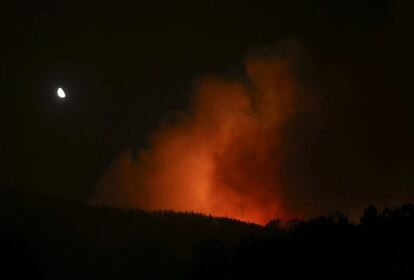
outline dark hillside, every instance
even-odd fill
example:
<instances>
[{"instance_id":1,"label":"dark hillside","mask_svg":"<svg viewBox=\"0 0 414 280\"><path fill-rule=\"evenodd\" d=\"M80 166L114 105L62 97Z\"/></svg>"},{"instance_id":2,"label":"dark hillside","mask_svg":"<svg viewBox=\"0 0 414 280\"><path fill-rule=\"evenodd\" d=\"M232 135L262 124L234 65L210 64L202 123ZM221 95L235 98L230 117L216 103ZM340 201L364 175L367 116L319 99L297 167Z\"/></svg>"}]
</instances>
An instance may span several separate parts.
<instances>
[{"instance_id":1,"label":"dark hillside","mask_svg":"<svg viewBox=\"0 0 414 280\"><path fill-rule=\"evenodd\" d=\"M359 224L350 223L345 214L339 213L310 219L305 221L297 220L286 222L275 220L263 227L223 218L216 218L193 213L177 213L169 211L149 212L138 209L119 209L95 206L44 197L9 192L0 194L0 243L2 258L6 260L2 265L2 271L17 277L36 279L240 279L248 277L252 279L267 279L268 275L279 276L317 276L324 277L387 276L392 278L413 273L414 231L414 206L409 204L378 211L373 205L366 209Z\"/></svg>"},{"instance_id":2,"label":"dark hillside","mask_svg":"<svg viewBox=\"0 0 414 280\"><path fill-rule=\"evenodd\" d=\"M158 278L160 277L183 278L193 250L202 240L220 239L231 244L249 235L260 235L261 226L220 218L215 218L193 213L176 213L167 211L147 212L139 209L131 210L93 206L45 197L11 193L2 193L0 199L0 235L4 242L11 237L21 239L36 256L47 271L48 278L80 279L105 278L112 279L117 277L133 275Z\"/></svg>"}]
</instances>

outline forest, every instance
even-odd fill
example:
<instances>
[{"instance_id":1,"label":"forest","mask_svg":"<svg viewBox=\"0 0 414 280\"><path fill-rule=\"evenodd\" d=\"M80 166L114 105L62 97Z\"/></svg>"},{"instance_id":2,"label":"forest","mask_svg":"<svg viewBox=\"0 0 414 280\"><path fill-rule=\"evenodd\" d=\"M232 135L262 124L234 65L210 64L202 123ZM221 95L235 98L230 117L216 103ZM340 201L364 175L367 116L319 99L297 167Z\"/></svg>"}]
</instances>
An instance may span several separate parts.
<instances>
[{"instance_id":1,"label":"forest","mask_svg":"<svg viewBox=\"0 0 414 280\"><path fill-rule=\"evenodd\" d=\"M236 279L240 278L263 279L276 279L282 276L296 277L301 276L334 277L395 277L410 274L413 268L414 205L408 204L379 210L371 205L367 206L358 223L351 222L346 214L339 212L303 220L280 221L276 219L262 226L225 218L219 218L193 213L178 213L170 211L145 211L141 209L121 209L97 206L38 195L2 191L0 198L0 247L2 275L12 275L14 279L26 278L35 279Z\"/></svg>"}]
</instances>

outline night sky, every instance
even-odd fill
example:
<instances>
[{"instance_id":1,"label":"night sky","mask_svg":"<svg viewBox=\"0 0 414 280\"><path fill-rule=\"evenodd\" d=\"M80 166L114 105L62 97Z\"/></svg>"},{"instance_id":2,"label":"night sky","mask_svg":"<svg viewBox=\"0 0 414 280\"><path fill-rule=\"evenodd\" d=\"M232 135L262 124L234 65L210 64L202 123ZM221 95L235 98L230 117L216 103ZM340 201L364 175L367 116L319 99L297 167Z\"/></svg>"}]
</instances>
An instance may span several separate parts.
<instances>
[{"instance_id":1,"label":"night sky","mask_svg":"<svg viewBox=\"0 0 414 280\"><path fill-rule=\"evenodd\" d=\"M15 1L0 8L1 57L0 76L1 161L0 178L1 188L25 191L84 201L94 200L99 189L99 184L120 156L129 151L135 156L144 149L153 149L148 139L161 127L179 123L179 112L187 112L191 106L198 81L206 76L246 82L245 66L252 56L266 61L276 56L295 60L295 84L300 91L295 111L278 132L281 172L278 191L288 217L314 214L337 208L351 213L371 203L381 206L405 202L414 202L413 97L412 75L413 55L412 6L401 1L322 1L236 1L232 3L220 1L159 2L126 4L119 1L90 3L86 1ZM58 87L64 88L68 97L62 101L55 95Z\"/></svg>"}]
</instances>

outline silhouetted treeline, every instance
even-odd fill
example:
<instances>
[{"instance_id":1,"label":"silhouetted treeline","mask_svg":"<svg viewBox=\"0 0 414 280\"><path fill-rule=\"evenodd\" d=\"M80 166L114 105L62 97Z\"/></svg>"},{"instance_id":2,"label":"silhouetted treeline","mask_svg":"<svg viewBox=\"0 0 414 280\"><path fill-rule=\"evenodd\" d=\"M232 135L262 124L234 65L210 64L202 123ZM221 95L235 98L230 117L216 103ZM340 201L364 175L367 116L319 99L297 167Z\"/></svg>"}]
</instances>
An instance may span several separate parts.
<instances>
[{"instance_id":1,"label":"silhouetted treeline","mask_svg":"<svg viewBox=\"0 0 414 280\"><path fill-rule=\"evenodd\" d=\"M387 208L380 212L373 206L366 207L359 224L351 223L343 213L338 213L302 221L298 220L285 223L276 220L269 223L264 230L268 233L264 236L250 236L234 246L229 246L216 240L201 244L193 261L191 279L276 279L280 277L313 277L335 279L342 278L351 279L361 277L372 279L376 277L386 277L391 280L401 276L414 276L414 205L407 204L392 209Z\"/></svg>"},{"instance_id":2,"label":"silhouetted treeline","mask_svg":"<svg viewBox=\"0 0 414 280\"><path fill-rule=\"evenodd\" d=\"M138 209L117 209L95 206L49 198L8 192L0 195L0 255L5 261L1 262L1 272L13 274L13 278L48 279L266 279L278 279L285 277L311 276L337 278L385 276L394 279L398 276L412 274L414 265L414 206L409 204L390 209L378 210L371 205L365 210L359 224L351 223L345 214L337 213L304 221L298 220L283 222L276 220L269 222L265 227L222 218L218 218L192 213L176 213L169 211L149 212Z\"/></svg>"},{"instance_id":3,"label":"silhouetted treeline","mask_svg":"<svg viewBox=\"0 0 414 280\"><path fill-rule=\"evenodd\" d=\"M261 227L253 224L248 224L229 219L211 217L193 213L175 213L171 211L148 212L138 209L119 209L95 206L44 197L9 192L0 194L0 251L8 259L8 254L1 249L8 244L7 239L16 237L25 244L22 249L16 249L17 254L25 254L26 247L30 252L30 258L36 258L33 263L40 264L35 268L42 271L47 279L128 279L132 278L155 279L182 279L187 277L193 249L200 241L215 238L234 244L244 236L261 234ZM29 264L29 260L21 263L22 267Z\"/></svg>"}]
</instances>

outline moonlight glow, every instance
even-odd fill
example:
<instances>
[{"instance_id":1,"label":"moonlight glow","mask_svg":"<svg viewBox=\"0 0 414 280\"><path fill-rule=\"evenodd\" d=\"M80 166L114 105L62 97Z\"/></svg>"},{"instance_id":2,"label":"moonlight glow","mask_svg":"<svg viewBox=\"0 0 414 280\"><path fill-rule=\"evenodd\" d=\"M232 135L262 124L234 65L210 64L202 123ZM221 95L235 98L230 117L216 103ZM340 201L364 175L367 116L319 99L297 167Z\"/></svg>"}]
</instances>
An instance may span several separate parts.
<instances>
[{"instance_id":1,"label":"moonlight glow","mask_svg":"<svg viewBox=\"0 0 414 280\"><path fill-rule=\"evenodd\" d=\"M64 97L65 99L66 95L62 88L58 88L57 93L58 97L63 99Z\"/></svg>"}]
</instances>

